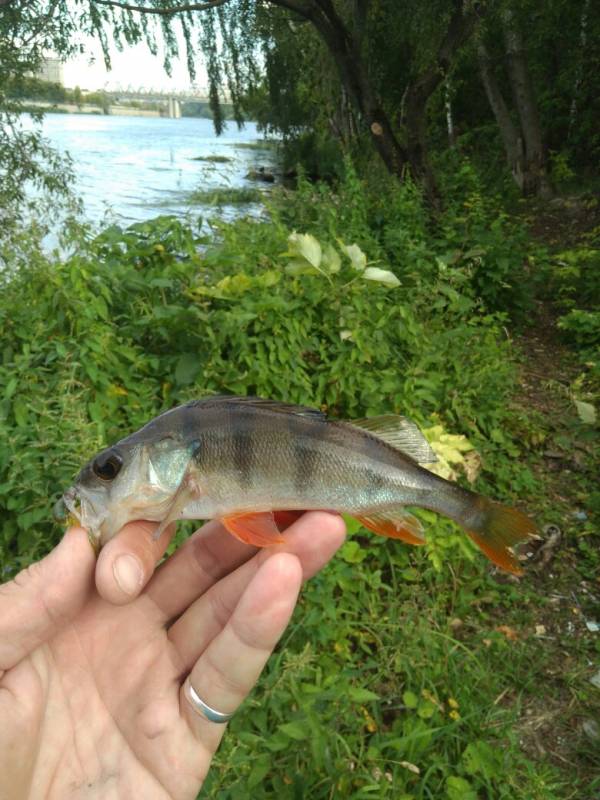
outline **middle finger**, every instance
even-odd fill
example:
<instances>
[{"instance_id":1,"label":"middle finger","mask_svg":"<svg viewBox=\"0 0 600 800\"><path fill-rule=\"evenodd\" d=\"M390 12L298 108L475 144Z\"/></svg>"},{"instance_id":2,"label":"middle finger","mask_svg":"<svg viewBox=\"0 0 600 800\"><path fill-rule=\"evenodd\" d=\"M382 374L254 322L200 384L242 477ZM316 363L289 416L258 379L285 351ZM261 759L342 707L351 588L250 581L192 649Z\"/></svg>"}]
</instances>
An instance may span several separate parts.
<instances>
[{"instance_id":1,"label":"middle finger","mask_svg":"<svg viewBox=\"0 0 600 800\"><path fill-rule=\"evenodd\" d=\"M200 595L222 577L248 560L256 552L256 548L243 543L228 533L220 523L215 520L207 523L182 544L177 551L158 567L146 590L147 594L158 609L164 623L178 616Z\"/></svg>"},{"instance_id":2,"label":"middle finger","mask_svg":"<svg viewBox=\"0 0 600 800\"><path fill-rule=\"evenodd\" d=\"M169 629L168 636L177 651L184 670L189 670L208 644L223 630L246 588L263 563L278 552L291 554L297 557L302 568L302 579L306 581L325 565L344 541L345 527L341 517L327 512L308 512L289 528L283 544L264 549L201 595Z\"/></svg>"}]
</instances>

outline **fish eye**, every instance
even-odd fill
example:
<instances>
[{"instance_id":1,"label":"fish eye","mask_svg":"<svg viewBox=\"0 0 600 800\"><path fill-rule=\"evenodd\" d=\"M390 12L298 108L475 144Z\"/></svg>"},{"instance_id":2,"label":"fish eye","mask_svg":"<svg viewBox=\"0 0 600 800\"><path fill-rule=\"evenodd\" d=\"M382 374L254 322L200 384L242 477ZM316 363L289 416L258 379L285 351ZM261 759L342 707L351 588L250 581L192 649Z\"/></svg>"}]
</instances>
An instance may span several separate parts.
<instances>
[{"instance_id":1,"label":"fish eye","mask_svg":"<svg viewBox=\"0 0 600 800\"><path fill-rule=\"evenodd\" d=\"M112 481L118 474L123 464L123 460L120 454L114 450L108 450L98 455L94 460L92 464L92 470L97 477L105 481Z\"/></svg>"}]
</instances>

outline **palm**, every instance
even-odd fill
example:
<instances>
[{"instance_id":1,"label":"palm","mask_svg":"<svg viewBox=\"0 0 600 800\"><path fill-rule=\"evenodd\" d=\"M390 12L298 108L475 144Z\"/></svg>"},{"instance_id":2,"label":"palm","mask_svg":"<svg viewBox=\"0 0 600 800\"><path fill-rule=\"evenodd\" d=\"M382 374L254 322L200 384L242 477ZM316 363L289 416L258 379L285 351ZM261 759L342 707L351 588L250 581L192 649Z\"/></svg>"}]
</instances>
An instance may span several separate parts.
<instances>
[{"instance_id":1,"label":"palm","mask_svg":"<svg viewBox=\"0 0 600 800\"><path fill-rule=\"evenodd\" d=\"M183 666L164 628L160 629L150 604L138 601L118 609L96 597L83 608L81 615L51 641L42 646L20 665L11 687L20 697L27 697L34 685L42 705L52 709L51 728L60 732L61 741L45 738L44 725L39 726L39 707L31 708L30 713L22 718L22 732L17 738L24 750L16 762L27 767L37 753L37 767L45 761L54 762L53 754L60 748L59 771L69 775L72 784L81 787L85 782L104 785L108 797L112 782L124 775L140 797L194 797L212 754L198 746L186 721L181 717L179 709L179 689L184 673ZM62 798L64 789L61 781L54 796ZM28 776L23 774L22 784L26 785ZM94 760L91 771L88 755Z\"/></svg>"},{"instance_id":2,"label":"palm","mask_svg":"<svg viewBox=\"0 0 600 800\"><path fill-rule=\"evenodd\" d=\"M143 592L134 600L119 607L101 597L91 584L77 612L65 625L55 621L56 632L3 674L0 688L0 717L9 722L0 729L0 775L12 777L6 788L0 778L0 795L11 797L94 797L195 798L225 728L194 713L181 695L181 684L191 670L193 686L210 704L225 711L233 711L251 687L291 613L303 572L308 576L323 564L341 542L340 524L337 519L315 548L314 520L310 537L308 514L290 530L285 549L298 557L257 553L226 535L215 525L187 543L159 569ZM106 547L99 561L95 581L101 582Z\"/></svg>"}]
</instances>

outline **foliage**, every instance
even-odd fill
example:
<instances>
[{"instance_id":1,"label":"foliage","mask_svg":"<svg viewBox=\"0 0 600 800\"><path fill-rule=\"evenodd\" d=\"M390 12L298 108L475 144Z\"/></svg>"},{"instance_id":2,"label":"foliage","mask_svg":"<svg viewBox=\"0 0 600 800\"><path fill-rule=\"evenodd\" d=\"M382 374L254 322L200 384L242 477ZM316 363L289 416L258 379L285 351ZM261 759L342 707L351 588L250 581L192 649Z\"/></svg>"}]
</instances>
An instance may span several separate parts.
<instances>
[{"instance_id":1,"label":"foliage","mask_svg":"<svg viewBox=\"0 0 600 800\"><path fill-rule=\"evenodd\" d=\"M61 157L43 138L39 124L41 116L36 110L25 120L20 114L21 105L17 97L12 96L28 72L35 72L45 51L57 49L66 56L72 51L70 36L72 32L70 20L56 14L56 3L49 10L45 2L32 2L15 7L0 8L0 143L0 246L13 235L15 226L21 222L24 216L31 215L39 202L43 209L48 197L53 197L54 215L63 207L65 211L73 207L73 199L69 194L71 173L69 159Z\"/></svg>"},{"instance_id":2,"label":"foliage","mask_svg":"<svg viewBox=\"0 0 600 800\"><path fill-rule=\"evenodd\" d=\"M597 308L600 295L600 229L594 228L576 246L553 253L543 273L545 281L545 292L553 301L558 315L557 326L563 333L566 340L572 343L583 352L584 358L600 393L600 359L598 355L598 348L600 344L600 313ZM597 204L597 199L591 198L584 202L582 211L593 212Z\"/></svg>"},{"instance_id":3,"label":"foliage","mask_svg":"<svg viewBox=\"0 0 600 800\"><path fill-rule=\"evenodd\" d=\"M261 202L264 196L264 192L256 188L250 187L231 187L227 188L220 188L201 190L197 190L188 197L188 203L193 204L212 206L218 206L256 203ZM223 157L207 157L211 159L216 158L220 159Z\"/></svg>"},{"instance_id":4,"label":"foliage","mask_svg":"<svg viewBox=\"0 0 600 800\"><path fill-rule=\"evenodd\" d=\"M270 221L212 222L216 237L209 239L171 217L125 228L113 226L96 235L74 229L62 255L48 255L25 233L5 255L10 268L1 274L0 326L4 332L0 368L0 565L4 579L46 551L61 533L49 520L52 503L90 454L174 404L212 392L259 394L325 407L332 416L351 417L396 411L409 414L426 429L446 474L506 501L534 502L539 487L523 458L539 431L508 406L516 375L511 346L503 332L506 316L490 310L498 297L482 298L480 269L494 271L498 253L512 246L520 264L527 259L520 229L507 219L495 230L496 208L478 195L467 169L461 177L469 203L456 201L440 224L432 229L416 188L379 179L368 188L349 166L337 192L301 181L298 193L271 196ZM203 794L210 797L411 798L522 797L557 800L574 786L549 762L532 761L520 745L521 711L535 701L548 657L530 635L529 588L495 581L467 540L450 522L422 511L428 534L428 548L411 548L367 534L350 520L350 537L333 563L307 587L296 615L253 700L234 719ZM476 256L469 254L486 224L492 232ZM591 534L581 539L581 551L594 564ZM507 639L502 626L523 631L517 641ZM581 656L591 655L581 639Z\"/></svg>"}]
</instances>

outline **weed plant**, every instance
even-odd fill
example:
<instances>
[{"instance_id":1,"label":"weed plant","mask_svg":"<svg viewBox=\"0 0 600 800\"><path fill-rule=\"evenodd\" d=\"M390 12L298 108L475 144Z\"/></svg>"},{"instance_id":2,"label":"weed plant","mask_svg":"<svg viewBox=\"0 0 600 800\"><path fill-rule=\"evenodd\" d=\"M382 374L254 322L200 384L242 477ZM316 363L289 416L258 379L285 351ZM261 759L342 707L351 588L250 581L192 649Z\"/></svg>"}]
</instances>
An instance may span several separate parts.
<instances>
[{"instance_id":1,"label":"weed plant","mask_svg":"<svg viewBox=\"0 0 600 800\"><path fill-rule=\"evenodd\" d=\"M269 221L244 220L217 225L210 240L175 218L162 217L124 229L112 226L93 238L82 233L69 257L50 256L22 242L10 268L1 273L0 452L0 567L4 580L54 546L62 531L50 521L52 504L91 454L175 404L212 393L257 394L321 407L336 418L403 412L426 428L466 437L482 460L475 488L504 501L537 509L540 523L552 516L527 452L540 443L530 419L510 406L517 375L506 304L520 313L527 307L532 251L521 228L480 192L466 164L452 179L464 187L444 218L433 226L414 187L381 183L367 188L349 168L337 191L301 182L297 193L273 199ZM218 798L388 798L395 800L514 798L549 800L571 797L576 780L547 759L534 759L522 745L521 711L544 697L548 652L532 635L512 641L500 625L531 627L532 588L490 578L487 564L450 522L425 513L430 543L420 550L373 536L351 523L349 538L336 560L306 588L292 623L253 697L234 719L202 796Z\"/></svg>"}]
</instances>

